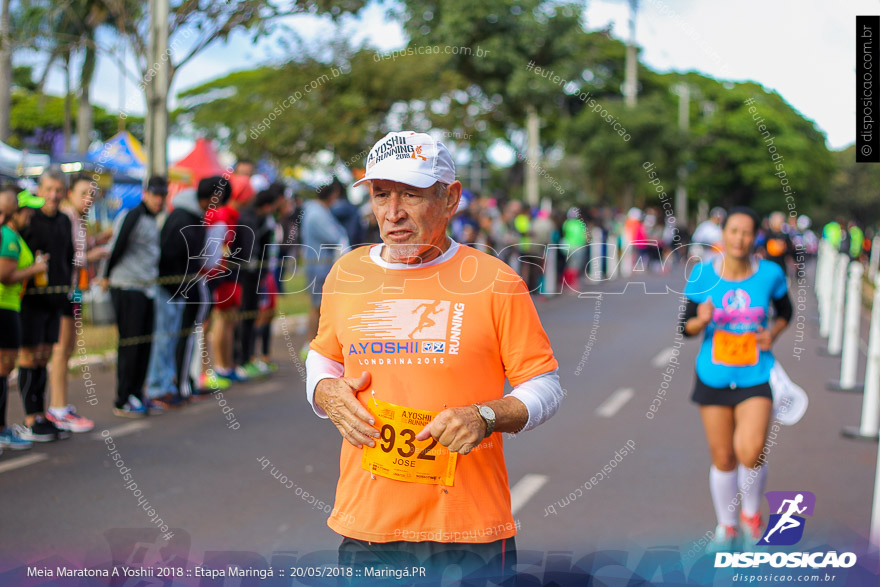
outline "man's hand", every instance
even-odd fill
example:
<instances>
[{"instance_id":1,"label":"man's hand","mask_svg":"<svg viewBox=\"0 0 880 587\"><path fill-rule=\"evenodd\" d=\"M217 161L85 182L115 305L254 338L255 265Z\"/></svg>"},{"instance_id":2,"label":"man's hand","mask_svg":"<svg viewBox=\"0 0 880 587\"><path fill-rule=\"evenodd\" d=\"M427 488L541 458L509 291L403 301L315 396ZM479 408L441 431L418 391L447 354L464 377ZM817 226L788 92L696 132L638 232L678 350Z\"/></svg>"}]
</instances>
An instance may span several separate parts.
<instances>
[{"instance_id":1,"label":"man's hand","mask_svg":"<svg viewBox=\"0 0 880 587\"><path fill-rule=\"evenodd\" d=\"M486 430L486 424L475 406L465 406L449 408L442 411L417 434L415 439L421 441L433 436L442 445L448 448L450 452L458 452L462 454L467 454L477 446L484 438Z\"/></svg>"},{"instance_id":2,"label":"man's hand","mask_svg":"<svg viewBox=\"0 0 880 587\"><path fill-rule=\"evenodd\" d=\"M107 278L102 278L99 280L99 284L103 292L107 292L109 288L109 279Z\"/></svg>"},{"instance_id":3,"label":"man's hand","mask_svg":"<svg viewBox=\"0 0 880 587\"><path fill-rule=\"evenodd\" d=\"M357 392L369 388L371 381L371 374L365 370L359 378L329 378L321 380L316 386L314 398L315 404L326 412L343 437L357 448L362 448L364 444L371 447L375 446L375 441L371 438L379 438L379 431L372 426L375 422L374 418L356 398Z\"/></svg>"}]
</instances>

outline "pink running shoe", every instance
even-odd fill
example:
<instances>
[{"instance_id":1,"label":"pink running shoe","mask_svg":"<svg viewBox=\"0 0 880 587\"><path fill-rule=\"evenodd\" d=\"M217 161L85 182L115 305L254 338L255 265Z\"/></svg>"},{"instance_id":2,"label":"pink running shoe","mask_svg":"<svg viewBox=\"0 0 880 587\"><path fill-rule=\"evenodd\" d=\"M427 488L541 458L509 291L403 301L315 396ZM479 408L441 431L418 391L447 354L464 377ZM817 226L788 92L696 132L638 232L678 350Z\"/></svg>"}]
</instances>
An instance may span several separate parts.
<instances>
[{"instance_id":1,"label":"pink running shoe","mask_svg":"<svg viewBox=\"0 0 880 587\"><path fill-rule=\"evenodd\" d=\"M46 415L47 419L51 422L58 428L62 430L67 430L75 433L79 433L91 431L94 427L93 421L77 414L74 405L68 405L64 417L58 417L53 414L51 410L47 410Z\"/></svg>"}]
</instances>

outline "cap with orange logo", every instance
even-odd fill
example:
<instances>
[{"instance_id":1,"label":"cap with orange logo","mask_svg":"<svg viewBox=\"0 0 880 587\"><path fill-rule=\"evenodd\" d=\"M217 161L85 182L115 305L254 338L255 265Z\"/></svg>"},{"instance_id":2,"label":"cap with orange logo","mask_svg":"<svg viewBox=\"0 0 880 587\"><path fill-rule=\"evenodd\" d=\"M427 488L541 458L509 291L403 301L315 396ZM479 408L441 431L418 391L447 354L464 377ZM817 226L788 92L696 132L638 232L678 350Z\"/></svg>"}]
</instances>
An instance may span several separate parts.
<instances>
[{"instance_id":1,"label":"cap with orange logo","mask_svg":"<svg viewBox=\"0 0 880 587\"><path fill-rule=\"evenodd\" d=\"M455 167L451 155L445 145L425 133L417 133L412 131L390 132L374 145L367 158L365 176L353 185L356 186L367 181L378 179L390 180L421 188L427 188L438 182L449 184L455 181Z\"/></svg>"}]
</instances>

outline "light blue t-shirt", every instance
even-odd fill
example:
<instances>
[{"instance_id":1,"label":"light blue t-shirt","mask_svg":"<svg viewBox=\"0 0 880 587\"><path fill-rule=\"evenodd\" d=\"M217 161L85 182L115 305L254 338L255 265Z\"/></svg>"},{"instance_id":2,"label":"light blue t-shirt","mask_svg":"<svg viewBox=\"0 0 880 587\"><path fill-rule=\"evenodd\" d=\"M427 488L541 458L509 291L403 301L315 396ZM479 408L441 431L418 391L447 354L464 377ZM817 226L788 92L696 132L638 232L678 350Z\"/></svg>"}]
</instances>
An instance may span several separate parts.
<instances>
[{"instance_id":1,"label":"light blue t-shirt","mask_svg":"<svg viewBox=\"0 0 880 587\"><path fill-rule=\"evenodd\" d=\"M304 202L304 207L301 230L302 240L305 250L307 276L326 276L329 272L333 263L349 246L347 233L342 225L336 219L327 207L314 200Z\"/></svg>"},{"instance_id":2,"label":"light blue t-shirt","mask_svg":"<svg viewBox=\"0 0 880 587\"><path fill-rule=\"evenodd\" d=\"M716 339L716 331L724 331L718 337L718 345L737 339L733 335L758 332L759 327L767 329L769 308L773 300L778 300L787 294L788 288L785 276L780 266L770 261L760 260L756 271L749 277L741 281L728 281L720 278L712 262L706 262L695 266L690 275L684 293L687 298L699 304L711 298L715 309L712 320L706 328L696 363L696 372L702 382L711 387L721 388L754 386L768 382L775 359L771 352L757 349L757 361L753 363L746 358L751 354L737 355L744 364L732 364L723 360L731 356L720 349L713 349Z\"/></svg>"}]
</instances>

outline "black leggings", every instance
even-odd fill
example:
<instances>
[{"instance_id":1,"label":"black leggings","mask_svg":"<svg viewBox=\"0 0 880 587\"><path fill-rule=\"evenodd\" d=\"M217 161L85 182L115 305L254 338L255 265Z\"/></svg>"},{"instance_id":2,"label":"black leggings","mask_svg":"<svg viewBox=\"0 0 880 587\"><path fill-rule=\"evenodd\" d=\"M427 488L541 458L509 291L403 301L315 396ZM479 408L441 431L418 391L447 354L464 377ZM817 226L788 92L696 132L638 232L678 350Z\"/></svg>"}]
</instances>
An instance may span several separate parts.
<instances>
[{"instance_id":1,"label":"black leggings","mask_svg":"<svg viewBox=\"0 0 880 587\"><path fill-rule=\"evenodd\" d=\"M117 323L120 343L117 348L117 396L115 404L117 408L122 408L130 396L143 400L142 391L148 369L154 323L154 302L139 290L125 290L113 288L110 292ZM130 344L128 340L144 337L135 344Z\"/></svg>"},{"instance_id":2,"label":"black leggings","mask_svg":"<svg viewBox=\"0 0 880 587\"><path fill-rule=\"evenodd\" d=\"M256 333L255 328L256 315L259 307L259 300L258 291L259 285L258 274L252 275L242 270L239 282L241 286L242 297L240 311L242 315L237 327L238 335L238 342L236 346L235 361L237 365L242 365L250 361L254 354Z\"/></svg>"}]
</instances>

